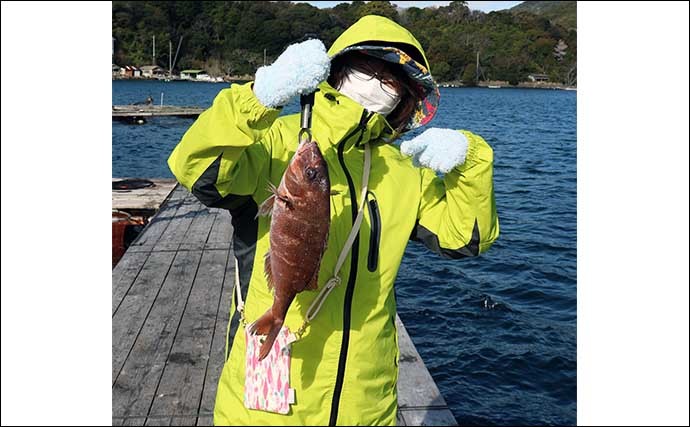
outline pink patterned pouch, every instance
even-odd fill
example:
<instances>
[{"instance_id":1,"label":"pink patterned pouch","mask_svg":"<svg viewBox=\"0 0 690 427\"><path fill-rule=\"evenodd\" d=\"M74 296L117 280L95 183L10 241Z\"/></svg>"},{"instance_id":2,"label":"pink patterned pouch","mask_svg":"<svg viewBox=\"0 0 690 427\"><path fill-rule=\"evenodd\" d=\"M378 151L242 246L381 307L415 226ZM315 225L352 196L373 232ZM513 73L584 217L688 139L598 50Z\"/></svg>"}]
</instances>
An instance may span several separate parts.
<instances>
[{"instance_id":1,"label":"pink patterned pouch","mask_svg":"<svg viewBox=\"0 0 690 427\"><path fill-rule=\"evenodd\" d=\"M250 334L245 328L246 346L246 370L244 396L244 404L246 408L282 414L288 414L290 407L294 402L294 389L289 387L291 353L289 345L297 339L284 325L275 340L273 347L267 357L259 362L259 352L264 336Z\"/></svg>"}]
</instances>

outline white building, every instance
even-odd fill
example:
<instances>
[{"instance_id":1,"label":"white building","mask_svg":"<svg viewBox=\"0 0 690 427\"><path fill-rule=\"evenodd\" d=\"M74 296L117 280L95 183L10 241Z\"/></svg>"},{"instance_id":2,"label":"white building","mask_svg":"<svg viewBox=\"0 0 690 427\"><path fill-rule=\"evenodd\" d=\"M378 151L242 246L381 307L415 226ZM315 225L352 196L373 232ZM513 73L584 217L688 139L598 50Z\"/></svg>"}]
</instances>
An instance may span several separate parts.
<instances>
[{"instance_id":1,"label":"white building","mask_svg":"<svg viewBox=\"0 0 690 427\"><path fill-rule=\"evenodd\" d=\"M136 78L141 77L141 71L139 68L132 66L127 65L121 68L120 72L122 76Z\"/></svg>"},{"instance_id":2,"label":"white building","mask_svg":"<svg viewBox=\"0 0 690 427\"><path fill-rule=\"evenodd\" d=\"M529 73L528 78L531 82L544 82L549 81L549 79L548 75L544 74L530 74Z\"/></svg>"},{"instance_id":3,"label":"white building","mask_svg":"<svg viewBox=\"0 0 690 427\"><path fill-rule=\"evenodd\" d=\"M161 76L165 74L165 70L163 68L156 65L147 65L141 67L141 72L143 77L153 78L156 77Z\"/></svg>"}]
</instances>

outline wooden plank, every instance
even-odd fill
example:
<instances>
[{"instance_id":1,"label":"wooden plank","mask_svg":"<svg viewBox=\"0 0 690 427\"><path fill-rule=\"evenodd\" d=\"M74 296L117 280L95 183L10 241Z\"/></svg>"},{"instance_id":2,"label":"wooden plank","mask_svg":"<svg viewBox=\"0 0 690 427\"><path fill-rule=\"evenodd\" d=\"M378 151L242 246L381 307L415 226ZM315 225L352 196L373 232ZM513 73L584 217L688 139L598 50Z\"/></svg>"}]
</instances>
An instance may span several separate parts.
<instances>
[{"instance_id":1,"label":"wooden plank","mask_svg":"<svg viewBox=\"0 0 690 427\"><path fill-rule=\"evenodd\" d=\"M147 415L166 362L185 307L187 303L194 278L197 272L201 258L201 251L177 253L166 279L146 321L115 383L112 393L112 413L117 416L126 416Z\"/></svg>"},{"instance_id":2,"label":"wooden plank","mask_svg":"<svg viewBox=\"0 0 690 427\"><path fill-rule=\"evenodd\" d=\"M458 425L451 411L446 408L422 408L418 409L402 409L398 412L404 417L405 425L416 426L456 426Z\"/></svg>"},{"instance_id":3,"label":"wooden plank","mask_svg":"<svg viewBox=\"0 0 690 427\"><path fill-rule=\"evenodd\" d=\"M163 252L159 253L152 253L147 259L136 280L113 315L112 325L112 380L114 384L117 377L152 306L156 296L164 281L175 254L173 253Z\"/></svg>"},{"instance_id":4,"label":"wooden plank","mask_svg":"<svg viewBox=\"0 0 690 427\"><path fill-rule=\"evenodd\" d=\"M113 420L113 425L130 426L143 426L145 422L146 418L140 417L118 418L114 417ZM114 424L116 419L118 420L118 424Z\"/></svg>"},{"instance_id":5,"label":"wooden plank","mask_svg":"<svg viewBox=\"0 0 690 427\"><path fill-rule=\"evenodd\" d=\"M172 419L172 423L169 425L176 426L192 426L196 425L197 420L196 416L192 417L173 417Z\"/></svg>"},{"instance_id":6,"label":"wooden plank","mask_svg":"<svg viewBox=\"0 0 690 427\"><path fill-rule=\"evenodd\" d=\"M223 284L219 307L217 311L215 323L215 330L211 346L209 361L205 375L204 388L202 392L202 396L200 408L200 412L213 413L218 382L225 362L225 347L228 322L234 284L235 270L234 256L231 250L228 253L227 266Z\"/></svg>"},{"instance_id":7,"label":"wooden plank","mask_svg":"<svg viewBox=\"0 0 690 427\"><path fill-rule=\"evenodd\" d=\"M146 227L133 243L128 250L135 246L142 245L155 245L178 213L179 208L183 205L186 190L179 186L171 193L169 198L163 205L159 211L152 217Z\"/></svg>"},{"instance_id":8,"label":"wooden plank","mask_svg":"<svg viewBox=\"0 0 690 427\"><path fill-rule=\"evenodd\" d=\"M161 236L161 240L171 242L175 242L179 243L183 238L193 219L201 212L205 209L194 196L181 186L172 194L176 196L169 201L174 202L179 202L178 209L174 216L170 218L170 224L166 230Z\"/></svg>"},{"instance_id":9,"label":"wooden plank","mask_svg":"<svg viewBox=\"0 0 690 427\"><path fill-rule=\"evenodd\" d=\"M125 254L125 256L129 253L148 253L152 252L154 245L152 244L146 244L142 245L131 245L127 250Z\"/></svg>"},{"instance_id":10,"label":"wooden plank","mask_svg":"<svg viewBox=\"0 0 690 427\"><path fill-rule=\"evenodd\" d=\"M197 215L193 220L188 230L184 240L180 245L180 250L203 250L211 231L216 218L216 211L206 207L204 207L198 211Z\"/></svg>"},{"instance_id":11,"label":"wooden plank","mask_svg":"<svg viewBox=\"0 0 690 427\"><path fill-rule=\"evenodd\" d=\"M196 414L199 408L215 325L226 265L227 253L222 251L204 251L188 302L171 351L150 411L151 417L163 414Z\"/></svg>"},{"instance_id":12,"label":"wooden plank","mask_svg":"<svg viewBox=\"0 0 690 427\"><path fill-rule=\"evenodd\" d=\"M115 196L116 192L113 192L114 196L112 200L112 208L115 209L127 211L153 211L158 210L167 196L167 192L153 192L143 195L136 195L120 193Z\"/></svg>"},{"instance_id":13,"label":"wooden plank","mask_svg":"<svg viewBox=\"0 0 690 427\"><path fill-rule=\"evenodd\" d=\"M154 251L163 250L170 250L172 245L176 249L183 242L188 229L192 221L201 210L201 205L193 200L186 198L181 201L181 204L173 217L169 219L169 223L167 227L160 237L159 242L154 247Z\"/></svg>"},{"instance_id":14,"label":"wooden plank","mask_svg":"<svg viewBox=\"0 0 690 427\"><path fill-rule=\"evenodd\" d=\"M408 425L402 414L400 410L399 409L396 415L396 425L399 426L406 426Z\"/></svg>"},{"instance_id":15,"label":"wooden plank","mask_svg":"<svg viewBox=\"0 0 690 427\"><path fill-rule=\"evenodd\" d=\"M112 306L111 317L121 303L123 298L134 282L148 257L148 253L132 253L126 252L113 270L112 275Z\"/></svg>"},{"instance_id":16,"label":"wooden plank","mask_svg":"<svg viewBox=\"0 0 690 427\"><path fill-rule=\"evenodd\" d=\"M168 251L177 252L180 248L180 243L178 242L173 243L171 242L165 241L161 241L156 244L152 250L159 251Z\"/></svg>"},{"instance_id":17,"label":"wooden plank","mask_svg":"<svg viewBox=\"0 0 690 427\"><path fill-rule=\"evenodd\" d=\"M400 353L399 364L398 393L398 403L400 408L411 407L417 408L438 407L447 407L447 405L434 381L423 362L403 324L399 317L396 314L396 325L398 332L398 340Z\"/></svg>"},{"instance_id":18,"label":"wooden plank","mask_svg":"<svg viewBox=\"0 0 690 427\"><path fill-rule=\"evenodd\" d=\"M207 207L201 207L197 215L192 222L185 240L191 243L206 243L212 229L213 223L216 221L217 211Z\"/></svg>"},{"instance_id":19,"label":"wooden plank","mask_svg":"<svg viewBox=\"0 0 690 427\"><path fill-rule=\"evenodd\" d=\"M398 332L398 340L400 353L399 364L398 393L398 424L416 426L457 426L457 422L448 407L433 379L424 364L399 316L396 316L396 325Z\"/></svg>"},{"instance_id":20,"label":"wooden plank","mask_svg":"<svg viewBox=\"0 0 690 427\"><path fill-rule=\"evenodd\" d=\"M211 416L200 416L197 421L196 425L199 426L213 426L213 417Z\"/></svg>"},{"instance_id":21,"label":"wooden plank","mask_svg":"<svg viewBox=\"0 0 690 427\"><path fill-rule=\"evenodd\" d=\"M146 426L170 426L172 421L170 417L151 417L146 419L145 427Z\"/></svg>"},{"instance_id":22,"label":"wooden plank","mask_svg":"<svg viewBox=\"0 0 690 427\"><path fill-rule=\"evenodd\" d=\"M170 195L169 199L167 200L171 201L182 200L187 198L190 194L190 192L185 188L182 185L178 184Z\"/></svg>"},{"instance_id":23,"label":"wooden plank","mask_svg":"<svg viewBox=\"0 0 690 427\"><path fill-rule=\"evenodd\" d=\"M232 243L233 228L231 222L232 218L228 211L223 209L214 209L216 211L216 218L204 248L211 249L223 249L227 250L231 247Z\"/></svg>"},{"instance_id":24,"label":"wooden plank","mask_svg":"<svg viewBox=\"0 0 690 427\"><path fill-rule=\"evenodd\" d=\"M112 111L112 118L124 118L147 117L171 117L169 116L178 117L195 118L199 116L203 112L203 108L198 110L189 110L167 111L132 111L128 112L120 111Z\"/></svg>"},{"instance_id":25,"label":"wooden plank","mask_svg":"<svg viewBox=\"0 0 690 427\"><path fill-rule=\"evenodd\" d=\"M228 211L223 209L214 209L216 212L216 220L214 223L207 241L210 243L228 243L231 241L233 232L232 221L231 223L232 218Z\"/></svg>"},{"instance_id":26,"label":"wooden plank","mask_svg":"<svg viewBox=\"0 0 690 427\"><path fill-rule=\"evenodd\" d=\"M112 208L124 210L157 210L177 185L177 181L173 179L150 179L155 186L128 190L112 190ZM112 182L123 180L129 178L113 178Z\"/></svg>"},{"instance_id":27,"label":"wooden plank","mask_svg":"<svg viewBox=\"0 0 690 427\"><path fill-rule=\"evenodd\" d=\"M153 182L156 184L167 184L171 183L173 184L177 184L177 180L173 178L142 178ZM123 177L113 177L111 178L111 182L128 179L143 179L135 176L125 176ZM150 188L152 187L147 187Z\"/></svg>"},{"instance_id":28,"label":"wooden plank","mask_svg":"<svg viewBox=\"0 0 690 427\"><path fill-rule=\"evenodd\" d=\"M194 106L152 105L114 105L112 108L112 118L144 117L167 116L190 117L198 117L206 108Z\"/></svg>"}]
</instances>

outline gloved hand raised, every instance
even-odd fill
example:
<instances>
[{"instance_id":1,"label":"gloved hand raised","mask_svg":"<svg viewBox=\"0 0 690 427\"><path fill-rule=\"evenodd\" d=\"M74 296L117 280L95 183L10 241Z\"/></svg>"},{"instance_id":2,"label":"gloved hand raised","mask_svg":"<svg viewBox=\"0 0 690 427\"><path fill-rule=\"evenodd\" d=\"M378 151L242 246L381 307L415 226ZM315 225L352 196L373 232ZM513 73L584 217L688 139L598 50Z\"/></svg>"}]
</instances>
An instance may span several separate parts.
<instances>
[{"instance_id":1,"label":"gloved hand raised","mask_svg":"<svg viewBox=\"0 0 690 427\"><path fill-rule=\"evenodd\" d=\"M254 92L259 101L266 107L275 108L286 105L295 95L313 92L319 84L328 78L330 70L330 59L322 42L317 39L311 39L303 42L291 45L279 56L273 64L261 67L257 70L253 87Z\"/></svg>"},{"instance_id":2,"label":"gloved hand raised","mask_svg":"<svg viewBox=\"0 0 690 427\"><path fill-rule=\"evenodd\" d=\"M463 164L465 160L469 144L467 137L460 131L450 129L430 128L411 140L405 141L400 146L401 152L406 155L413 157L413 163L417 166L423 166L428 167L442 173L448 173L455 167Z\"/></svg>"}]
</instances>

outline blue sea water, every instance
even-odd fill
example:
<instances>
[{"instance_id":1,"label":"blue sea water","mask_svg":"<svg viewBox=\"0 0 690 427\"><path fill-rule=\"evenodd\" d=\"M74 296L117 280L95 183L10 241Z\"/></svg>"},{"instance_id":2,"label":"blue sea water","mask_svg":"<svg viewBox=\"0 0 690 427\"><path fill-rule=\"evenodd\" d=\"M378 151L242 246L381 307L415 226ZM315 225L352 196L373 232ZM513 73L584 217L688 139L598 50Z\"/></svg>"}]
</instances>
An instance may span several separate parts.
<instances>
[{"instance_id":1,"label":"blue sea water","mask_svg":"<svg viewBox=\"0 0 690 427\"><path fill-rule=\"evenodd\" d=\"M441 90L441 107L431 126L468 129L483 136L493 148L495 158L494 181L501 236L487 253L477 258L457 260L445 260L435 256L418 243L409 243L396 284L398 311L414 342L460 425L560 425L576 423L576 93L569 91L525 89L448 89ZM113 177L173 177L165 164L167 157L193 120L177 118L154 118L144 125L129 125L113 121ZM214 96L228 84L180 82L113 81L113 105L143 101L150 94L159 104L162 91L165 104L210 106ZM298 111L294 102L284 110L286 114Z\"/></svg>"}]
</instances>

